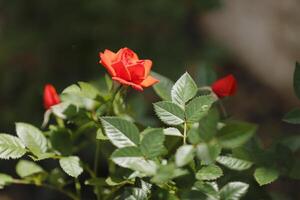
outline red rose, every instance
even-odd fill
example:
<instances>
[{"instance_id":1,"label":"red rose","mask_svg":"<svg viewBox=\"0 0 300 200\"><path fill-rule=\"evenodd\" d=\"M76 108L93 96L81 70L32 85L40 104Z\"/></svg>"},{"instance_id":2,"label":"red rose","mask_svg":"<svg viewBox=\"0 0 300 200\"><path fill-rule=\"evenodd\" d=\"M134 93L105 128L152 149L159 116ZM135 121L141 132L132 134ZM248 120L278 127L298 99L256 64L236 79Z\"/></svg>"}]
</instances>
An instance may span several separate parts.
<instances>
[{"instance_id":1,"label":"red rose","mask_svg":"<svg viewBox=\"0 0 300 200\"><path fill-rule=\"evenodd\" d=\"M225 77L221 79L220 79L213 83L211 87L214 93L220 98L222 98L228 96L234 95L236 91L237 87L237 82L234 76L233 75L229 75Z\"/></svg>"},{"instance_id":2,"label":"red rose","mask_svg":"<svg viewBox=\"0 0 300 200\"><path fill-rule=\"evenodd\" d=\"M46 84L44 88L44 93L43 97L44 103L44 107L47 111L52 106L60 103L60 99L58 94L57 94L56 90L53 85L49 84Z\"/></svg>"},{"instance_id":3,"label":"red rose","mask_svg":"<svg viewBox=\"0 0 300 200\"><path fill-rule=\"evenodd\" d=\"M100 62L108 71L108 72L112 77L112 79L117 81L122 84L130 86L139 91L143 91L143 87L148 87L158 82L158 80L151 76L150 72L152 65L152 60L140 60L137 55L133 51L128 48L122 48L116 53L109 50L105 50L103 54L101 51L99 55L100 57Z\"/></svg>"}]
</instances>

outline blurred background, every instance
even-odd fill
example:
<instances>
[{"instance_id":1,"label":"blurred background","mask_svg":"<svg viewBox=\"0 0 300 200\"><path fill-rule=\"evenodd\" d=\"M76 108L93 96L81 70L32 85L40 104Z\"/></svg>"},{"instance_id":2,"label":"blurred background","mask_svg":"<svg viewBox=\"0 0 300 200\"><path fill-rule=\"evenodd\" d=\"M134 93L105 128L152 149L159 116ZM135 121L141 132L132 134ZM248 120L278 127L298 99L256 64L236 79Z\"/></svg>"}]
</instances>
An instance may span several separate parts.
<instances>
[{"instance_id":1,"label":"blurred background","mask_svg":"<svg viewBox=\"0 0 300 200\"><path fill-rule=\"evenodd\" d=\"M270 141L282 135L299 134L299 127L284 124L281 119L284 114L299 104L292 90L292 79L295 62L300 60L300 0L150 0L88 0L28 0L24 1L12 0L0 0L0 131L14 134L14 122L19 121L28 122L40 126L43 117L42 92L44 83L53 83L59 91L74 82L96 80L104 75L105 71L98 63L98 52L108 48L114 51L126 46L137 52L141 58L151 58L154 63L153 70L175 80L187 69L199 83L203 83L201 72L208 68L215 70L219 77L231 73L237 77L239 84L238 94L226 102L230 114L237 118L259 124L259 135L263 140L265 146L269 145ZM51 192L24 186L12 186L0 191L0 200L49 199L58 199ZM296 181L280 180L266 188L271 191L286 193L284 199L300 199L299 186ZM151 88L144 93L145 107L157 100ZM0 161L0 172L13 171L14 161ZM132 92L130 98L135 98L136 92Z\"/></svg>"}]
</instances>

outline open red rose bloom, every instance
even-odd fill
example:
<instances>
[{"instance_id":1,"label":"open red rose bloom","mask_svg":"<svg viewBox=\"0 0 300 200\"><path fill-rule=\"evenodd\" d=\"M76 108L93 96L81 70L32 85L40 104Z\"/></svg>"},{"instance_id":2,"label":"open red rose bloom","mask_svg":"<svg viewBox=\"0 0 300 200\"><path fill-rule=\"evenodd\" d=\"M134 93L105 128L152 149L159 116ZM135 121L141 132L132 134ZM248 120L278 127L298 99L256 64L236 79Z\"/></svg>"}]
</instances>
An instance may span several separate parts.
<instances>
[{"instance_id":1,"label":"open red rose bloom","mask_svg":"<svg viewBox=\"0 0 300 200\"><path fill-rule=\"evenodd\" d=\"M47 110L53 106L60 103L60 99L58 94L57 94L56 90L53 85L49 84L46 84L44 88L44 93L43 97L44 103L44 108Z\"/></svg>"},{"instance_id":2,"label":"open red rose bloom","mask_svg":"<svg viewBox=\"0 0 300 200\"><path fill-rule=\"evenodd\" d=\"M158 82L159 81L149 74L152 66L152 61L147 59L141 61L138 57L137 54L128 48L122 48L116 53L109 50L105 50L104 53L100 52L100 63L107 69L109 74L111 75L113 80L115 80L124 85L128 85L137 90L142 91L144 87L148 87Z\"/></svg>"}]
</instances>

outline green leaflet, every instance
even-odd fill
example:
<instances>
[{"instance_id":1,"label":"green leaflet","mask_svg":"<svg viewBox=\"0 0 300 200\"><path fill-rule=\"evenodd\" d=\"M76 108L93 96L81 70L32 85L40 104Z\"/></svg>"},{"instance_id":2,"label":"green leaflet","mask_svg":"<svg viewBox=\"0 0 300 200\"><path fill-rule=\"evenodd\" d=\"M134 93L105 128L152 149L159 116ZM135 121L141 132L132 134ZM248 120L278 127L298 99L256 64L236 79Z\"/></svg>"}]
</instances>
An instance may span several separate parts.
<instances>
[{"instance_id":1,"label":"green leaflet","mask_svg":"<svg viewBox=\"0 0 300 200\"><path fill-rule=\"evenodd\" d=\"M14 136L7 134L0 134L0 158L3 159L14 159L22 157L26 152L25 146L22 141L18 138Z\"/></svg>"},{"instance_id":2,"label":"green leaflet","mask_svg":"<svg viewBox=\"0 0 300 200\"><path fill-rule=\"evenodd\" d=\"M184 108L186 102L193 98L196 95L198 88L196 84L190 75L186 72L178 79L172 88L171 92L172 102L173 102Z\"/></svg>"},{"instance_id":3,"label":"green leaflet","mask_svg":"<svg viewBox=\"0 0 300 200\"><path fill-rule=\"evenodd\" d=\"M31 161L25 160L21 160L17 163L16 168L16 173L22 178L23 178L34 175L40 173L44 172L44 171L40 166L35 163Z\"/></svg>"},{"instance_id":4,"label":"green leaflet","mask_svg":"<svg viewBox=\"0 0 300 200\"><path fill-rule=\"evenodd\" d=\"M221 168L216 165L207 165L209 166L205 166L200 169L196 174L196 178L199 180L214 180L222 176L223 174L223 172Z\"/></svg>"},{"instance_id":5,"label":"green leaflet","mask_svg":"<svg viewBox=\"0 0 300 200\"><path fill-rule=\"evenodd\" d=\"M149 159L157 157L163 154L167 151L163 144L165 139L165 135L163 133L163 129L154 129L152 130L147 132L142 139L140 147L141 151L146 158Z\"/></svg>"},{"instance_id":6,"label":"green leaflet","mask_svg":"<svg viewBox=\"0 0 300 200\"><path fill-rule=\"evenodd\" d=\"M153 86L154 90L159 97L162 97L160 98L167 101L171 101L171 90L174 84L171 80L157 73L153 72L151 73L157 80L158 78L159 82Z\"/></svg>"},{"instance_id":7,"label":"green leaflet","mask_svg":"<svg viewBox=\"0 0 300 200\"><path fill-rule=\"evenodd\" d=\"M259 167L261 168L257 168L254 173L255 180L260 184L258 185L265 185L270 183L274 181L279 177L279 173L276 169L272 168L271 168Z\"/></svg>"},{"instance_id":8,"label":"green leaflet","mask_svg":"<svg viewBox=\"0 0 300 200\"><path fill-rule=\"evenodd\" d=\"M161 101L161 102L154 103L154 108L157 115L163 122L169 125L178 125L183 123L185 119L184 118L184 112L177 104L170 102L165 101Z\"/></svg>"},{"instance_id":9,"label":"green leaflet","mask_svg":"<svg viewBox=\"0 0 300 200\"><path fill-rule=\"evenodd\" d=\"M156 170L156 165L153 161L149 160L146 160L141 152L137 147L132 146L130 147L126 147L115 150L111 156L112 160L118 165L122 167L127 168L141 172L147 175L151 175L155 174Z\"/></svg>"},{"instance_id":10,"label":"green leaflet","mask_svg":"<svg viewBox=\"0 0 300 200\"><path fill-rule=\"evenodd\" d=\"M16 123L16 131L18 136L28 149L37 157L43 157L43 154L46 153L47 149L47 140L46 138L40 130L33 126L29 124L23 123Z\"/></svg>"},{"instance_id":11,"label":"green leaflet","mask_svg":"<svg viewBox=\"0 0 300 200\"><path fill-rule=\"evenodd\" d=\"M68 175L73 177L76 178L83 172L83 168L80 165L80 161L79 157L75 156L70 156L68 157L64 157L59 160L59 163L61 167Z\"/></svg>"},{"instance_id":12,"label":"green leaflet","mask_svg":"<svg viewBox=\"0 0 300 200\"><path fill-rule=\"evenodd\" d=\"M253 164L252 162L240 159L229 156L218 156L217 158L217 162L225 166L230 169L240 171L249 169L252 165Z\"/></svg>"},{"instance_id":13,"label":"green leaflet","mask_svg":"<svg viewBox=\"0 0 300 200\"><path fill-rule=\"evenodd\" d=\"M225 148L235 148L240 146L247 142L254 134L255 133L257 128L256 125L248 123L242 122L230 122L225 125L218 133L217 137L220 145Z\"/></svg>"},{"instance_id":14,"label":"green leaflet","mask_svg":"<svg viewBox=\"0 0 300 200\"><path fill-rule=\"evenodd\" d=\"M231 182L227 184L220 190L220 200L238 200L242 198L247 191L249 186L248 184L240 182Z\"/></svg>"},{"instance_id":15,"label":"green leaflet","mask_svg":"<svg viewBox=\"0 0 300 200\"><path fill-rule=\"evenodd\" d=\"M197 122L207 114L210 109L212 105L216 100L213 96L209 95L202 95L204 96L200 96L193 99L187 104L186 109L186 118L188 122Z\"/></svg>"},{"instance_id":16,"label":"green leaflet","mask_svg":"<svg viewBox=\"0 0 300 200\"><path fill-rule=\"evenodd\" d=\"M138 129L133 123L118 117L102 117L101 120L106 135L109 139L116 147L121 148L129 146L135 146L139 144L139 131Z\"/></svg>"}]
</instances>

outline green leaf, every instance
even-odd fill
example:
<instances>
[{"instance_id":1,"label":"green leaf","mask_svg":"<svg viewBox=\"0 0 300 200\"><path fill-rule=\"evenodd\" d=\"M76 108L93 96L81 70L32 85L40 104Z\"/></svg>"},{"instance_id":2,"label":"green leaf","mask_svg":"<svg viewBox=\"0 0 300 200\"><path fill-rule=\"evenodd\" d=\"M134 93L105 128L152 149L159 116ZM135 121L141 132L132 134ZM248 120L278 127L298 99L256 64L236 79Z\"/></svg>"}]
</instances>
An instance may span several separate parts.
<instances>
[{"instance_id":1,"label":"green leaf","mask_svg":"<svg viewBox=\"0 0 300 200\"><path fill-rule=\"evenodd\" d=\"M126 147L115 150L111 156L112 160L118 165L122 167L127 168L141 172L147 175L151 175L155 174L156 170L156 165L153 161L149 160L146 160L143 156L142 152L136 147Z\"/></svg>"},{"instance_id":2,"label":"green leaf","mask_svg":"<svg viewBox=\"0 0 300 200\"><path fill-rule=\"evenodd\" d=\"M21 160L17 163L16 168L16 173L22 178L23 178L34 175L39 173L43 173L44 171L40 166L35 163L31 161L25 160Z\"/></svg>"},{"instance_id":3,"label":"green leaf","mask_svg":"<svg viewBox=\"0 0 300 200\"><path fill-rule=\"evenodd\" d=\"M158 169L157 172L153 177L151 180L153 183L161 184L166 183L171 180L173 179L184 175L187 174L187 171L176 167L174 164L169 164L165 165L161 165Z\"/></svg>"},{"instance_id":4,"label":"green leaf","mask_svg":"<svg viewBox=\"0 0 300 200\"><path fill-rule=\"evenodd\" d=\"M61 128L55 128L51 130L51 132L50 139L52 147L59 152L64 155L68 155L72 153L72 141L71 134L67 129Z\"/></svg>"},{"instance_id":5,"label":"green leaf","mask_svg":"<svg viewBox=\"0 0 300 200\"><path fill-rule=\"evenodd\" d=\"M33 126L29 124L23 123L16 123L16 131L18 136L22 141L25 145L35 156L40 157L47 151L47 140L46 138L40 130Z\"/></svg>"},{"instance_id":6,"label":"green leaf","mask_svg":"<svg viewBox=\"0 0 300 200\"><path fill-rule=\"evenodd\" d=\"M75 156L70 156L68 157L64 157L59 160L59 163L61 167L64 171L66 173L70 176L77 178L83 171L83 169L80 164L80 160L79 157Z\"/></svg>"},{"instance_id":7,"label":"green leaf","mask_svg":"<svg viewBox=\"0 0 300 200\"><path fill-rule=\"evenodd\" d=\"M216 160L217 160L217 162L221 164L230 169L240 171L248 169L252 166L253 163L252 162L240 159L228 156L218 156Z\"/></svg>"},{"instance_id":8,"label":"green leaf","mask_svg":"<svg viewBox=\"0 0 300 200\"><path fill-rule=\"evenodd\" d=\"M204 95L195 98L188 103L186 107L186 117L187 121L192 122L197 122L207 114L210 109L212 105L216 100L215 98L210 95Z\"/></svg>"},{"instance_id":9,"label":"green leaf","mask_svg":"<svg viewBox=\"0 0 300 200\"><path fill-rule=\"evenodd\" d=\"M183 137L183 136L179 130L177 128L169 127L170 128L165 128L163 131L164 135L173 136Z\"/></svg>"},{"instance_id":10,"label":"green leaf","mask_svg":"<svg viewBox=\"0 0 300 200\"><path fill-rule=\"evenodd\" d=\"M116 147L121 148L129 146L135 146L139 144L139 131L138 129L133 123L123 119L116 117L102 117L101 120L104 129L107 136L110 140Z\"/></svg>"},{"instance_id":11,"label":"green leaf","mask_svg":"<svg viewBox=\"0 0 300 200\"><path fill-rule=\"evenodd\" d=\"M172 102L173 102L184 108L186 102L193 98L196 94L198 89L196 84L190 75L187 72L181 76L177 81L172 88L171 92Z\"/></svg>"},{"instance_id":12,"label":"green leaf","mask_svg":"<svg viewBox=\"0 0 300 200\"><path fill-rule=\"evenodd\" d=\"M143 190L140 188L134 187L130 187L132 188L127 188L124 193L126 193L126 199L124 196L124 200L145 200L149 199L147 197L147 193Z\"/></svg>"},{"instance_id":13,"label":"green leaf","mask_svg":"<svg viewBox=\"0 0 300 200\"><path fill-rule=\"evenodd\" d=\"M157 115L163 122L169 125L178 125L183 123L184 121L184 111L177 105L171 102L163 101L155 103L154 104L154 108Z\"/></svg>"},{"instance_id":14,"label":"green leaf","mask_svg":"<svg viewBox=\"0 0 300 200\"><path fill-rule=\"evenodd\" d=\"M257 168L254 173L255 180L259 183L260 186L268 184L274 181L279 177L279 173L276 169L272 168L259 167L261 168Z\"/></svg>"},{"instance_id":15,"label":"green leaf","mask_svg":"<svg viewBox=\"0 0 300 200\"><path fill-rule=\"evenodd\" d=\"M78 110L78 108L83 108L87 110L93 110L97 108L100 105L99 102L92 99L86 97L80 94L72 93L63 93L61 96L62 101L67 105L67 104L71 104L75 106Z\"/></svg>"},{"instance_id":16,"label":"green leaf","mask_svg":"<svg viewBox=\"0 0 300 200\"><path fill-rule=\"evenodd\" d=\"M205 166L200 169L196 174L196 178L199 180L214 180L222 176L223 174L223 172L221 168L216 165L208 165L210 166Z\"/></svg>"},{"instance_id":17,"label":"green leaf","mask_svg":"<svg viewBox=\"0 0 300 200\"><path fill-rule=\"evenodd\" d=\"M227 184L220 190L220 200L238 200L245 195L248 189L249 185L245 183L241 182L231 182Z\"/></svg>"},{"instance_id":18,"label":"green leaf","mask_svg":"<svg viewBox=\"0 0 300 200\"><path fill-rule=\"evenodd\" d=\"M203 193L208 197L206 198L204 199L206 200L218 200L220 199L219 190L218 186L216 182L210 182L196 181L194 185L194 188Z\"/></svg>"},{"instance_id":19,"label":"green leaf","mask_svg":"<svg viewBox=\"0 0 300 200\"><path fill-rule=\"evenodd\" d=\"M201 137L201 135L198 129L197 124L198 126L199 124L198 122L195 126L195 123L194 126L193 126L188 130L187 134L187 138L189 142L189 143L194 144L198 144L204 141L203 140Z\"/></svg>"},{"instance_id":20,"label":"green leaf","mask_svg":"<svg viewBox=\"0 0 300 200\"><path fill-rule=\"evenodd\" d=\"M7 134L0 134L0 158L3 159L10 159L10 158L14 159L22 157L26 152L25 146L20 139L14 136Z\"/></svg>"},{"instance_id":21,"label":"green leaf","mask_svg":"<svg viewBox=\"0 0 300 200\"><path fill-rule=\"evenodd\" d=\"M294 74L294 89L295 93L300 100L300 65L297 61L296 64Z\"/></svg>"},{"instance_id":22,"label":"green leaf","mask_svg":"<svg viewBox=\"0 0 300 200\"><path fill-rule=\"evenodd\" d=\"M71 93L75 94L79 94L80 92L80 87L78 85L74 84L73 84L69 86L62 91L62 94L73 94Z\"/></svg>"},{"instance_id":23,"label":"green leaf","mask_svg":"<svg viewBox=\"0 0 300 200\"><path fill-rule=\"evenodd\" d=\"M163 129L153 129L145 134L141 142L140 149L144 156L148 159L154 158L163 154L166 152L166 148L164 147L164 143L165 137L163 133Z\"/></svg>"},{"instance_id":24,"label":"green leaf","mask_svg":"<svg viewBox=\"0 0 300 200\"><path fill-rule=\"evenodd\" d=\"M281 142L284 146L288 147L292 152L295 152L299 150L300 148L300 135L294 135L283 139Z\"/></svg>"},{"instance_id":25,"label":"green leaf","mask_svg":"<svg viewBox=\"0 0 300 200\"><path fill-rule=\"evenodd\" d=\"M232 122L227 124L226 125L226 126L221 129L218 134L218 140L222 147L227 148L235 148L240 146L247 142L254 134L255 133L257 128L256 125L248 123L240 122Z\"/></svg>"},{"instance_id":26,"label":"green leaf","mask_svg":"<svg viewBox=\"0 0 300 200\"><path fill-rule=\"evenodd\" d=\"M295 109L289 112L284 116L283 121L284 121L291 124L300 124L300 109L298 108ZM300 86L299 87L300 89Z\"/></svg>"},{"instance_id":27,"label":"green leaf","mask_svg":"<svg viewBox=\"0 0 300 200\"><path fill-rule=\"evenodd\" d=\"M216 159L221 152L221 148L217 145L215 144L211 144L201 143L196 146L196 150L197 156L202 162L203 164L208 165L214 163Z\"/></svg>"},{"instance_id":28,"label":"green leaf","mask_svg":"<svg viewBox=\"0 0 300 200\"><path fill-rule=\"evenodd\" d=\"M88 98L93 99L94 99L98 96L100 96L100 93L98 89L89 83L83 82L78 82L79 85L81 89L81 95Z\"/></svg>"},{"instance_id":29,"label":"green leaf","mask_svg":"<svg viewBox=\"0 0 300 200\"><path fill-rule=\"evenodd\" d=\"M159 82L153 86L154 90L159 97L162 97L160 98L167 101L171 101L171 90L174 84L171 80L157 73L153 72L151 73L157 80L158 78Z\"/></svg>"},{"instance_id":30,"label":"green leaf","mask_svg":"<svg viewBox=\"0 0 300 200\"><path fill-rule=\"evenodd\" d=\"M217 133L217 129L218 123L220 119L219 113L217 109L210 109L210 110L206 116L200 120L198 130L199 128L199 135L202 139L206 141L210 141L216 134Z\"/></svg>"},{"instance_id":31,"label":"green leaf","mask_svg":"<svg viewBox=\"0 0 300 200\"><path fill-rule=\"evenodd\" d=\"M5 186L10 184L14 182L13 181L14 179L9 175L0 173L0 189L1 189Z\"/></svg>"},{"instance_id":32,"label":"green leaf","mask_svg":"<svg viewBox=\"0 0 300 200\"><path fill-rule=\"evenodd\" d=\"M178 167L181 167L187 164L191 161L192 161L195 155L195 150L193 146L194 145L186 145L179 147L176 152L175 157L175 162Z\"/></svg>"}]
</instances>

